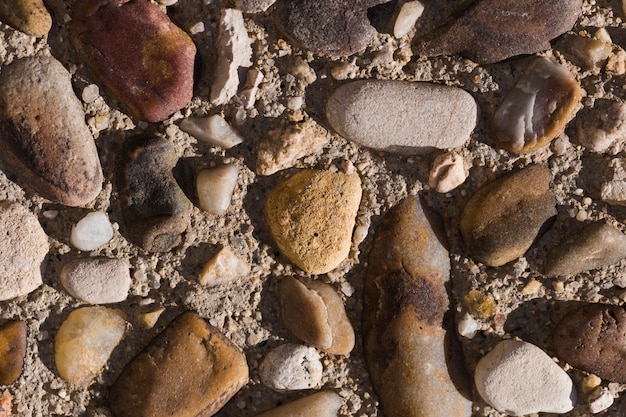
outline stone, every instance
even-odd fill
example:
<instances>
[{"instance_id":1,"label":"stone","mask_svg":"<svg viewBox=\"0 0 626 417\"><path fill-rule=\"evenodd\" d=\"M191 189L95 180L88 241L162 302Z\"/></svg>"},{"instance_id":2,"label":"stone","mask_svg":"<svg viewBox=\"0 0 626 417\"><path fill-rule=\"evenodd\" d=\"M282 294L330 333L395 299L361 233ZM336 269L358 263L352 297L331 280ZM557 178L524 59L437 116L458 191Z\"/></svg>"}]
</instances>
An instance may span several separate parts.
<instances>
[{"instance_id":1,"label":"stone","mask_svg":"<svg viewBox=\"0 0 626 417\"><path fill-rule=\"evenodd\" d=\"M306 156L318 153L322 151L323 147L327 145L329 141L325 131L313 121L309 120L282 128L270 130L268 134L268 139L259 143L258 148L256 164L256 173L260 175L269 176L281 170L293 167L297 160Z\"/></svg>"},{"instance_id":2,"label":"stone","mask_svg":"<svg viewBox=\"0 0 626 417\"><path fill-rule=\"evenodd\" d=\"M4 67L0 76L0 139L3 151L1 157L8 169L16 175L17 184L31 187L41 196L58 203L71 206L80 206L90 203L101 192L103 176L95 143L84 120L85 114L81 103L74 94L69 73L58 61L51 57L39 56L20 59Z\"/></svg>"},{"instance_id":3,"label":"stone","mask_svg":"<svg viewBox=\"0 0 626 417\"><path fill-rule=\"evenodd\" d=\"M575 227L568 235L563 238L548 252L545 263L544 271L547 276L564 276L575 275L582 272L603 267L617 263L626 257L626 235L617 229L605 223L584 223L579 227Z\"/></svg>"},{"instance_id":4,"label":"stone","mask_svg":"<svg viewBox=\"0 0 626 417\"><path fill-rule=\"evenodd\" d=\"M355 174L350 175L325 171L304 170L284 181L268 194L265 206L265 216L268 226L278 248L291 262L304 271L311 274L324 274L336 268L349 254L356 215L360 204L362 191L360 177Z\"/></svg>"},{"instance_id":5,"label":"stone","mask_svg":"<svg viewBox=\"0 0 626 417\"><path fill-rule=\"evenodd\" d=\"M605 380L623 383L626 379L626 367L622 359L626 354L626 312L623 307L601 304L588 304L563 317L554 329L550 342L550 346L558 358L583 371L592 373Z\"/></svg>"},{"instance_id":6,"label":"stone","mask_svg":"<svg viewBox=\"0 0 626 417\"><path fill-rule=\"evenodd\" d=\"M114 231L107 215L103 212L98 211L89 213L73 226L71 231L70 242L76 249L83 251L92 251L109 242L113 237Z\"/></svg>"},{"instance_id":7,"label":"stone","mask_svg":"<svg viewBox=\"0 0 626 417\"><path fill-rule=\"evenodd\" d=\"M463 361L463 354L455 343L453 322L448 319L450 304L446 288L450 275L450 261L442 228L433 215L420 201L419 197L413 196L403 200L386 214L375 235L365 276L363 308L363 339L365 360L373 386L380 399L382 411L386 417L470 417L472 403L467 398L469 387Z\"/></svg>"},{"instance_id":8,"label":"stone","mask_svg":"<svg viewBox=\"0 0 626 417\"><path fill-rule=\"evenodd\" d=\"M73 43L81 59L116 99L138 119L148 122L160 122L188 104L193 95L194 71L196 48L190 37L178 27L155 5L146 0L86 0L77 3L74 8L70 25Z\"/></svg>"},{"instance_id":9,"label":"stone","mask_svg":"<svg viewBox=\"0 0 626 417\"><path fill-rule=\"evenodd\" d=\"M363 146L383 151L408 155L429 153L435 149L443 149L460 147L467 142L477 122L477 104L470 94L459 88L422 82L383 80L360 80L343 85L336 89L329 99L326 108L326 115L329 123L340 135Z\"/></svg>"},{"instance_id":10,"label":"stone","mask_svg":"<svg viewBox=\"0 0 626 417\"><path fill-rule=\"evenodd\" d=\"M211 89L210 98L211 103L216 106L226 104L236 95L239 88L239 72L244 68L249 68L252 64L252 51L251 42L244 21L241 10L227 8L222 10L217 40L216 51L218 52L217 63L214 79Z\"/></svg>"},{"instance_id":11,"label":"stone","mask_svg":"<svg viewBox=\"0 0 626 417\"><path fill-rule=\"evenodd\" d=\"M433 162L429 178L429 186L440 193L447 193L453 190L465 182L467 175L464 158L454 151L451 151L437 156Z\"/></svg>"},{"instance_id":12,"label":"stone","mask_svg":"<svg viewBox=\"0 0 626 417\"><path fill-rule=\"evenodd\" d=\"M42 285L42 265L49 250L48 238L41 226L36 216L18 203L2 202L0 206L0 250L0 302L27 295Z\"/></svg>"},{"instance_id":13,"label":"stone","mask_svg":"<svg viewBox=\"0 0 626 417\"><path fill-rule=\"evenodd\" d=\"M10 417L12 414L12 405L13 397L8 390L5 390L0 397L0 417Z\"/></svg>"},{"instance_id":14,"label":"stone","mask_svg":"<svg viewBox=\"0 0 626 417\"><path fill-rule=\"evenodd\" d=\"M498 146L510 152L519 153L531 152L543 147L563 132L567 124L574 116L580 104L581 96L581 89L579 84L571 73L565 67L539 56L532 61L516 84L508 93L493 116L490 127Z\"/></svg>"},{"instance_id":15,"label":"stone","mask_svg":"<svg viewBox=\"0 0 626 417\"><path fill-rule=\"evenodd\" d=\"M401 38L407 34L415 25L418 19L420 18L424 11L424 5L418 1L408 1L402 5L399 13L395 21L393 31L394 37Z\"/></svg>"},{"instance_id":16,"label":"stone","mask_svg":"<svg viewBox=\"0 0 626 417\"><path fill-rule=\"evenodd\" d=\"M122 196L122 211L125 223L125 231L131 241L148 252L165 252L178 245L190 222L190 213L193 207L171 172L179 161L173 144L166 139L155 136L141 135L127 139L125 155L122 163L119 189Z\"/></svg>"},{"instance_id":17,"label":"stone","mask_svg":"<svg viewBox=\"0 0 626 417\"><path fill-rule=\"evenodd\" d=\"M308 417L312 416L321 417L337 417L339 410L344 403L340 396L332 391L321 391L288 403L276 408L257 415L257 417Z\"/></svg>"},{"instance_id":18,"label":"stone","mask_svg":"<svg viewBox=\"0 0 626 417\"><path fill-rule=\"evenodd\" d=\"M77 258L64 265L60 274L60 282L67 292L74 297L83 302L91 304L105 304L122 302L126 299L131 286L130 267L126 260L115 258L97 257L93 258Z\"/></svg>"},{"instance_id":19,"label":"stone","mask_svg":"<svg viewBox=\"0 0 626 417\"><path fill-rule=\"evenodd\" d=\"M237 132L220 116L216 114L208 117L195 117L184 119L180 125L180 129L201 141L213 145L218 146L224 149L229 149L243 142L243 137Z\"/></svg>"},{"instance_id":20,"label":"stone","mask_svg":"<svg viewBox=\"0 0 626 417\"><path fill-rule=\"evenodd\" d=\"M199 284L209 287L214 287L226 284L239 277L248 275L251 271L251 267L249 263L236 255L227 247L223 247L210 261L206 263L200 274L199 279Z\"/></svg>"},{"instance_id":21,"label":"stone","mask_svg":"<svg viewBox=\"0 0 626 417\"><path fill-rule=\"evenodd\" d=\"M243 86L242 86L238 95L239 100L241 101L246 109L250 109L253 108L255 103L256 103L257 95L261 81L264 79L264 75L259 69L249 68L246 74L246 80Z\"/></svg>"},{"instance_id":22,"label":"stone","mask_svg":"<svg viewBox=\"0 0 626 417\"><path fill-rule=\"evenodd\" d=\"M468 7L460 16L434 31L425 38L419 39L416 48L417 53L424 56L449 55L461 55L479 64L493 63L522 54L532 54L550 48L549 41L572 29L582 10L582 0L565 0L557 2L549 0L479 0Z\"/></svg>"},{"instance_id":23,"label":"stone","mask_svg":"<svg viewBox=\"0 0 626 417\"><path fill-rule=\"evenodd\" d=\"M229 208L234 190L237 184L238 174L237 166L229 164L214 168L203 170L198 173L196 180L196 188L199 206L202 210L215 215L224 215Z\"/></svg>"},{"instance_id":24,"label":"stone","mask_svg":"<svg viewBox=\"0 0 626 417\"><path fill-rule=\"evenodd\" d=\"M615 158L610 161L610 166L613 170L612 180L603 182L601 188L601 199L609 204L626 206L626 158Z\"/></svg>"},{"instance_id":25,"label":"stone","mask_svg":"<svg viewBox=\"0 0 626 417\"><path fill-rule=\"evenodd\" d=\"M602 40L576 35L564 35L558 45L559 49L564 51L567 57L579 65L584 70L588 70L597 74L605 63L612 52L612 46L610 40L606 42Z\"/></svg>"},{"instance_id":26,"label":"stone","mask_svg":"<svg viewBox=\"0 0 626 417\"><path fill-rule=\"evenodd\" d=\"M459 335L466 338L471 339L476 335L479 329L479 324L469 313L465 313L458 323L457 327L457 331Z\"/></svg>"},{"instance_id":27,"label":"stone","mask_svg":"<svg viewBox=\"0 0 626 417\"><path fill-rule=\"evenodd\" d=\"M371 25L367 15L368 9L380 4L385 3L390 0L328 0L322 3L314 0L301 0L297 2L286 1L278 3L274 14L278 25L286 35L306 50L318 54L334 57L348 56L364 50L377 33L376 29Z\"/></svg>"},{"instance_id":28,"label":"stone","mask_svg":"<svg viewBox=\"0 0 626 417\"><path fill-rule=\"evenodd\" d=\"M248 382L248 368L244 354L215 327L211 326L193 312L186 312L178 317L137 356L126 366L110 390L109 400L111 409L116 417L161 417L212 416L242 387Z\"/></svg>"},{"instance_id":29,"label":"stone","mask_svg":"<svg viewBox=\"0 0 626 417\"><path fill-rule=\"evenodd\" d=\"M51 28L52 24L52 18L45 6L43 0L5 0L0 5L0 20L10 26L31 36L40 37L47 35Z\"/></svg>"},{"instance_id":30,"label":"stone","mask_svg":"<svg viewBox=\"0 0 626 417\"><path fill-rule=\"evenodd\" d=\"M613 396L607 387L603 387L596 390L590 395L589 402L589 409L592 414L596 414L608 409L613 405L614 401Z\"/></svg>"},{"instance_id":31,"label":"stone","mask_svg":"<svg viewBox=\"0 0 626 417\"><path fill-rule=\"evenodd\" d=\"M236 7L245 13L259 13L265 11L277 1L275 0L233 0Z\"/></svg>"},{"instance_id":32,"label":"stone","mask_svg":"<svg viewBox=\"0 0 626 417\"><path fill-rule=\"evenodd\" d=\"M494 300L491 296L484 294L478 290L473 289L463 296L463 303L470 315L482 319L487 319L495 315L497 306Z\"/></svg>"},{"instance_id":33,"label":"stone","mask_svg":"<svg viewBox=\"0 0 626 417\"><path fill-rule=\"evenodd\" d=\"M99 306L80 308L72 311L61 325L55 338L54 351L56 367L60 377L67 382L82 387L88 386L95 377L102 371L109 359L110 355L123 338L127 327L122 311Z\"/></svg>"},{"instance_id":34,"label":"stone","mask_svg":"<svg viewBox=\"0 0 626 417\"><path fill-rule=\"evenodd\" d=\"M612 146L623 142L626 137L626 102L603 99L596 99L592 108L585 108L576 118L576 137L577 141L591 151L600 153L604 152Z\"/></svg>"},{"instance_id":35,"label":"stone","mask_svg":"<svg viewBox=\"0 0 626 417\"><path fill-rule=\"evenodd\" d=\"M269 352L259 366L259 377L264 385L277 391L309 389L319 386L321 382L323 369L319 353L314 348L301 345L291 344L283 344L274 349Z\"/></svg>"},{"instance_id":36,"label":"stone","mask_svg":"<svg viewBox=\"0 0 626 417\"><path fill-rule=\"evenodd\" d=\"M477 389L483 399L494 408L509 415L518 416L540 412L561 414L572 410L576 403L576 392L573 382L565 371L560 367L542 350L533 344L516 340L503 340L478 362L475 373L475 381Z\"/></svg>"},{"instance_id":37,"label":"stone","mask_svg":"<svg viewBox=\"0 0 626 417\"><path fill-rule=\"evenodd\" d=\"M165 309L161 307L149 312L145 313L139 314L138 318L143 327L147 329L151 329L155 326Z\"/></svg>"},{"instance_id":38,"label":"stone","mask_svg":"<svg viewBox=\"0 0 626 417\"><path fill-rule=\"evenodd\" d=\"M26 353L27 343L27 327L25 321L10 321L0 326L0 385L9 385L16 381L21 374Z\"/></svg>"},{"instance_id":39,"label":"stone","mask_svg":"<svg viewBox=\"0 0 626 417\"><path fill-rule=\"evenodd\" d=\"M286 277L281 282L279 290L282 320L285 326L294 336L308 344L328 353L340 355L348 355L354 347L355 341L355 334L347 315L342 300L331 286L320 281L312 280L301 280L291 277Z\"/></svg>"},{"instance_id":40,"label":"stone","mask_svg":"<svg viewBox=\"0 0 626 417\"><path fill-rule=\"evenodd\" d=\"M555 197L549 187L552 177L549 169L542 165L531 165L519 171L507 174L484 186L471 197L463 210L460 221L460 229L463 239L472 258L489 266L501 266L522 256L528 249L536 238L541 228L546 221L557 214Z\"/></svg>"}]
</instances>

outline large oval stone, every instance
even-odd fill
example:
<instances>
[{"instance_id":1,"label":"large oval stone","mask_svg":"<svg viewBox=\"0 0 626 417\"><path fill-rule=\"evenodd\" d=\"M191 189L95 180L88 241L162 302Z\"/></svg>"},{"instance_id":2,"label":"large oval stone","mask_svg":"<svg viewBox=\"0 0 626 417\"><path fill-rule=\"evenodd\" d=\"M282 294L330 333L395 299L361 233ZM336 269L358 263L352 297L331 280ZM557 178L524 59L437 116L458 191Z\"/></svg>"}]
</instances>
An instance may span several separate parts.
<instances>
[{"instance_id":1,"label":"large oval stone","mask_svg":"<svg viewBox=\"0 0 626 417\"><path fill-rule=\"evenodd\" d=\"M47 34L51 28L52 24L52 18L45 6L43 0L5 0L0 3L0 19L12 27L25 33L32 36L41 37Z\"/></svg>"},{"instance_id":2,"label":"large oval stone","mask_svg":"<svg viewBox=\"0 0 626 417\"><path fill-rule=\"evenodd\" d=\"M38 56L21 59L3 68L0 77L0 138L2 150L0 156L7 168L15 174L20 185L30 187L47 199L70 206L80 206L91 202L99 193L102 186L103 176L94 140L84 121L84 111L80 102L73 92L69 72L53 57Z\"/></svg>"},{"instance_id":3,"label":"large oval stone","mask_svg":"<svg viewBox=\"0 0 626 417\"><path fill-rule=\"evenodd\" d=\"M456 148L463 145L469 138L477 122L477 105L472 96L464 90L455 87L419 82L376 80L361 80L341 86L330 96L326 109L326 114L329 124L343 137L364 146L383 151L404 154L423 154L438 149Z\"/></svg>"}]
</instances>

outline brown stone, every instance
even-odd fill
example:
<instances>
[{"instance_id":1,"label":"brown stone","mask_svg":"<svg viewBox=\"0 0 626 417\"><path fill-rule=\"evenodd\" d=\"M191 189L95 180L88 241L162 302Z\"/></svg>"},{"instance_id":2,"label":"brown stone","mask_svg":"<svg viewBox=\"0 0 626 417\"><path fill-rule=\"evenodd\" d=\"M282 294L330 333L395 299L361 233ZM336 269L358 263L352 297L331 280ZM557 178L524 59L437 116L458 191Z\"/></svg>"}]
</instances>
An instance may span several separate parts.
<instances>
[{"instance_id":1,"label":"brown stone","mask_svg":"<svg viewBox=\"0 0 626 417\"><path fill-rule=\"evenodd\" d=\"M337 417L339 410L343 404L342 398L337 394L328 390L315 393L259 414L257 417Z\"/></svg>"},{"instance_id":2,"label":"brown stone","mask_svg":"<svg viewBox=\"0 0 626 417\"><path fill-rule=\"evenodd\" d=\"M6 23L10 26L29 35L37 37L43 37L50 31L52 24L52 19L42 0L3 0L0 4L0 20Z\"/></svg>"},{"instance_id":3,"label":"brown stone","mask_svg":"<svg viewBox=\"0 0 626 417\"><path fill-rule=\"evenodd\" d=\"M26 323L22 321L10 321L0 327L0 384L5 385L11 384L18 378L22 371L23 363L26 354L27 336L27 330Z\"/></svg>"},{"instance_id":4,"label":"brown stone","mask_svg":"<svg viewBox=\"0 0 626 417\"><path fill-rule=\"evenodd\" d=\"M77 3L73 11L70 27L74 44L81 58L119 101L137 118L150 122L157 122L165 119L188 103L193 93L193 78L196 49L191 38L155 6L146 0L84 0Z\"/></svg>"}]
</instances>

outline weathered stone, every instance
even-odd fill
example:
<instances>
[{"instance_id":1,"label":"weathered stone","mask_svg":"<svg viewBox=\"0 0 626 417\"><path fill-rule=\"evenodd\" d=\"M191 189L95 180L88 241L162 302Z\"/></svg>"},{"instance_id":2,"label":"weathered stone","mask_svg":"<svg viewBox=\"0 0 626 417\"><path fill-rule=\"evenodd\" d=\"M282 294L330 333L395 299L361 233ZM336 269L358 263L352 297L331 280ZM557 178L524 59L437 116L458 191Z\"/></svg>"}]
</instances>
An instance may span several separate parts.
<instances>
[{"instance_id":1,"label":"weathered stone","mask_svg":"<svg viewBox=\"0 0 626 417\"><path fill-rule=\"evenodd\" d=\"M60 63L52 57L39 56L20 59L3 68L0 77L0 138L3 150L1 157L9 170L15 173L19 184L31 187L44 197L59 203L72 206L80 206L91 202L101 191L103 176L95 143L84 120L84 111L81 103L74 94L70 80L70 75Z\"/></svg>"},{"instance_id":2,"label":"weathered stone","mask_svg":"<svg viewBox=\"0 0 626 417\"><path fill-rule=\"evenodd\" d=\"M596 99L592 108L586 108L580 112L576 119L576 137L577 141L588 149L594 152L603 152L612 146L623 142L626 138L626 104L622 101L618 101L603 99Z\"/></svg>"},{"instance_id":3,"label":"weathered stone","mask_svg":"<svg viewBox=\"0 0 626 417\"><path fill-rule=\"evenodd\" d=\"M563 132L567 123L572 119L579 107L581 98L581 90L580 86L574 77L566 68L543 57L538 57L527 67L524 73L504 99L495 113L491 121L491 130L496 140L497 145L511 152L522 153L534 151L546 145Z\"/></svg>"},{"instance_id":4,"label":"weathered stone","mask_svg":"<svg viewBox=\"0 0 626 417\"><path fill-rule=\"evenodd\" d=\"M158 7L145 0L85 0L76 3L70 24L73 42L82 60L119 101L137 118L150 122L159 122L186 105L192 97L194 68L196 49L190 37L173 23Z\"/></svg>"},{"instance_id":5,"label":"weathered stone","mask_svg":"<svg viewBox=\"0 0 626 417\"><path fill-rule=\"evenodd\" d=\"M319 353L312 347L294 344L283 344L274 349L269 352L259 366L259 377L264 385L278 391L309 389L317 387L320 383L322 378L323 369Z\"/></svg>"},{"instance_id":6,"label":"weathered stone","mask_svg":"<svg viewBox=\"0 0 626 417\"><path fill-rule=\"evenodd\" d=\"M248 382L248 368L245 357L241 351L217 329L209 325L193 312L187 312L177 318L142 352L125 367L118 379L111 388L109 397L111 409L116 417L163 417L212 416L243 386Z\"/></svg>"},{"instance_id":7,"label":"weathered stone","mask_svg":"<svg viewBox=\"0 0 626 417\"><path fill-rule=\"evenodd\" d=\"M562 414L572 410L576 402L576 391L573 383L568 374L564 371L544 352L536 346L529 343L515 340L506 340L501 342L478 362L475 373L475 381L477 389L483 399L494 408L509 415L518 416L541 412Z\"/></svg>"},{"instance_id":8,"label":"weathered stone","mask_svg":"<svg viewBox=\"0 0 626 417\"><path fill-rule=\"evenodd\" d=\"M278 185L268 196L265 207L265 216L271 233L279 249L293 263L306 272L313 274L327 273L337 267L349 254L352 232L362 193L360 178L357 174L349 175L324 171L304 170Z\"/></svg>"},{"instance_id":9,"label":"weathered stone","mask_svg":"<svg viewBox=\"0 0 626 417\"><path fill-rule=\"evenodd\" d=\"M5 0L0 3L0 20L6 23L10 26L27 34L37 37L42 37L47 35L52 25L52 19L42 0Z\"/></svg>"},{"instance_id":10,"label":"weathered stone","mask_svg":"<svg viewBox=\"0 0 626 417\"><path fill-rule=\"evenodd\" d=\"M501 177L478 190L469 200L461 215L460 228L464 240L470 253L473 258L490 266L501 266L523 255L535 240L543 224L550 218L556 215L556 200L549 188L551 177L550 169L541 165L533 165Z\"/></svg>"},{"instance_id":11,"label":"weathered stone","mask_svg":"<svg viewBox=\"0 0 626 417\"><path fill-rule=\"evenodd\" d=\"M331 391L321 391L291 402L276 408L257 415L257 417L309 417L313 416L320 417L337 417L339 410L343 404L343 401L339 395Z\"/></svg>"},{"instance_id":12,"label":"weathered stone","mask_svg":"<svg viewBox=\"0 0 626 417\"><path fill-rule=\"evenodd\" d=\"M626 383L626 364L623 359L626 355L626 312L623 307L600 304L590 304L582 307L576 311L565 316L555 327L551 340L551 346L558 358L583 371L595 374L603 379L616 382Z\"/></svg>"},{"instance_id":13,"label":"weathered stone","mask_svg":"<svg viewBox=\"0 0 626 417\"><path fill-rule=\"evenodd\" d=\"M26 354L27 340L27 327L25 322L21 321L10 321L0 326L0 384L5 385L10 385L21 375L24 359Z\"/></svg>"},{"instance_id":14,"label":"weathered stone","mask_svg":"<svg viewBox=\"0 0 626 417\"><path fill-rule=\"evenodd\" d=\"M465 182L467 175L464 158L454 151L451 151L437 156L433 162L429 178L429 186L441 193L446 193L453 190Z\"/></svg>"},{"instance_id":15,"label":"weathered stone","mask_svg":"<svg viewBox=\"0 0 626 417\"><path fill-rule=\"evenodd\" d=\"M596 414L605 410L609 408L613 405L614 401L613 396L607 387L598 387L589 397L589 409L592 414Z\"/></svg>"},{"instance_id":16,"label":"weathered stone","mask_svg":"<svg viewBox=\"0 0 626 417\"><path fill-rule=\"evenodd\" d=\"M212 214L219 215L225 214L230 205L232 196L237 183L238 175L238 170L236 165L229 164L199 172L196 179L196 190L198 197L198 204L201 209Z\"/></svg>"},{"instance_id":17,"label":"weathered stone","mask_svg":"<svg viewBox=\"0 0 626 417\"><path fill-rule=\"evenodd\" d=\"M92 251L107 243L113 238L114 232L113 227L108 217L104 212L97 211L89 213L75 224L72 228L70 238L71 245L82 251Z\"/></svg>"},{"instance_id":18,"label":"weathered stone","mask_svg":"<svg viewBox=\"0 0 626 417\"><path fill-rule=\"evenodd\" d=\"M234 0L236 7L246 13L259 13L265 11L277 1L275 0Z\"/></svg>"},{"instance_id":19,"label":"weathered stone","mask_svg":"<svg viewBox=\"0 0 626 417\"><path fill-rule=\"evenodd\" d=\"M456 351L451 343L454 336L452 323L443 320L450 307L446 287L450 272L449 253L443 245L444 234L431 215L416 197L409 197L401 202L389 212L379 227L370 253L364 291L363 316L364 349L366 362L374 388L379 395L383 413L389 417L466 417L471 415L471 403L456 388L466 385L461 351Z\"/></svg>"},{"instance_id":20,"label":"weathered stone","mask_svg":"<svg viewBox=\"0 0 626 417\"><path fill-rule=\"evenodd\" d=\"M616 158L611 160L610 166L613 170L612 179L603 183L601 187L601 199L610 204L626 206L626 158Z\"/></svg>"},{"instance_id":21,"label":"weathered stone","mask_svg":"<svg viewBox=\"0 0 626 417\"><path fill-rule=\"evenodd\" d=\"M228 247L223 247L213 258L206 263L199 276L199 283L209 287L213 287L225 284L239 277L245 276L250 273L251 267L249 263L245 260L240 258L236 255Z\"/></svg>"},{"instance_id":22,"label":"weathered stone","mask_svg":"<svg viewBox=\"0 0 626 417\"><path fill-rule=\"evenodd\" d=\"M43 262L49 250L48 238L35 215L19 204L15 203L0 203L0 246L0 301L7 300L26 295L38 288L42 283L41 271Z\"/></svg>"},{"instance_id":23,"label":"weathered stone","mask_svg":"<svg viewBox=\"0 0 626 417\"><path fill-rule=\"evenodd\" d=\"M479 0L470 6L462 15L436 30L426 38L417 44L417 53L427 56L459 54L481 64L494 63L520 54L532 54L551 47L548 42L571 29L582 11L582 0L564 0L556 2L551 0Z\"/></svg>"},{"instance_id":24,"label":"weathered stone","mask_svg":"<svg viewBox=\"0 0 626 417\"><path fill-rule=\"evenodd\" d=\"M121 168L120 191L126 232L130 240L145 250L152 252L165 252L179 244L181 239L181 235L188 227L192 205L174 178L172 171L178 160L174 147L167 139L151 136L138 136L127 139L126 155Z\"/></svg>"},{"instance_id":25,"label":"weathered stone","mask_svg":"<svg viewBox=\"0 0 626 417\"><path fill-rule=\"evenodd\" d=\"M404 154L425 154L437 148L444 149L462 146L469 138L477 122L477 104L470 94L459 88L420 82L377 80L361 80L344 85L338 88L329 99L326 109L326 116L332 127L342 136L361 145L383 151Z\"/></svg>"},{"instance_id":26,"label":"weathered stone","mask_svg":"<svg viewBox=\"0 0 626 417\"><path fill-rule=\"evenodd\" d=\"M564 51L567 57L582 67L583 70L589 70L594 73L598 73L612 52L612 46L610 41L606 42L602 40L576 35L565 35L558 44L559 50Z\"/></svg>"},{"instance_id":27,"label":"weathered stone","mask_svg":"<svg viewBox=\"0 0 626 417\"><path fill-rule=\"evenodd\" d=\"M128 262L122 259L98 257L100 258L81 258L75 259L63 266L60 275L60 282L70 295L84 302L92 304L102 304L122 302L126 299L131 285L131 281Z\"/></svg>"},{"instance_id":28,"label":"weathered stone","mask_svg":"<svg viewBox=\"0 0 626 417\"><path fill-rule=\"evenodd\" d=\"M184 119L180 125L180 129L201 141L226 149L228 149L239 144L243 141L243 137L236 131L218 114L206 117L195 117Z\"/></svg>"}]
</instances>

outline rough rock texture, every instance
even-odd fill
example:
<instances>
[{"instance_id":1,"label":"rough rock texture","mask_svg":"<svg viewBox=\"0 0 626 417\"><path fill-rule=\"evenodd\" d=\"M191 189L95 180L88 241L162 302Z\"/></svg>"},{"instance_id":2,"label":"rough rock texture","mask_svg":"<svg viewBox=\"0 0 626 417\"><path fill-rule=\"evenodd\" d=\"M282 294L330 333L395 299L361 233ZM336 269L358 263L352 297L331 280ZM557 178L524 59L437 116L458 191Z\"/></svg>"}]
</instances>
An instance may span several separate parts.
<instances>
[{"instance_id":1,"label":"rough rock texture","mask_svg":"<svg viewBox=\"0 0 626 417\"><path fill-rule=\"evenodd\" d=\"M460 229L467 248L473 258L490 266L501 266L523 255L535 240L543 224L550 218L556 215L556 200L549 187L552 176L548 168L541 165L532 165L521 170L501 177L478 190L470 199L463 210L460 223Z\"/></svg>"},{"instance_id":2,"label":"rough rock texture","mask_svg":"<svg viewBox=\"0 0 626 417\"><path fill-rule=\"evenodd\" d=\"M83 206L96 198L102 187L103 176L94 140L85 123L83 107L74 94L67 70L55 58L40 56L21 59L3 68L0 77L0 139L3 151L0 157L10 171L15 174L20 185L31 187L44 197L59 203L72 206Z\"/></svg>"},{"instance_id":3,"label":"rough rock texture","mask_svg":"<svg viewBox=\"0 0 626 417\"><path fill-rule=\"evenodd\" d=\"M595 152L603 152L613 145L624 141L626 137L626 102L603 99L599 99L595 101L593 108L585 108L576 119L576 140L588 149Z\"/></svg>"},{"instance_id":4,"label":"rough rock texture","mask_svg":"<svg viewBox=\"0 0 626 417\"><path fill-rule=\"evenodd\" d=\"M493 63L521 54L532 54L550 47L549 41L571 29L582 11L582 0L563 0L557 2L550 0L479 0L466 10L460 17L437 29L425 39L418 39L417 50L419 54L428 56L443 55L461 55L481 64Z\"/></svg>"},{"instance_id":5,"label":"rough rock texture","mask_svg":"<svg viewBox=\"0 0 626 417\"><path fill-rule=\"evenodd\" d=\"M99 258L81 258L75 259L64 265L60 273L60 282L69 294L81 301L92 304L102 304L122 302L126 299L131 285L131 281L128 262L122 259L97 257Z\"/></svg>"},{"instance_id":6,"label":"rough rock texture","mask_svg":"<svg viewBox=\"0 0 626 417\"><path fill-rule=\"evenodd\" d=\"M196 48L190 37L173 23L157 7L146 0L85 0L76 3L70 24L74 44L82 60L119 101L137 118L150 122L157 122L163 120L187 104L192 97L194 67Z\"/></svg>"},{"instance_id":7,"label":"rough rock texture","mask_svg":"<svg viewBox=\"0 0 626 417\"><path fill-rule=\"evenodd\" d=\"M250 273L251 267L247 260L239 258L232 250L227 247L223 247L213 258L206 263L201 272L199 278L199 284L211 287L226 284L240 277L244 277Z\"/></svg>"},{"instance_id":8,"label":"rough rock texture","mask_svg":"<svg viewBox=\"0 0 626 417\"><path fill-rule=\"evenodd\" d=\"M446 153L437 156L433 162L429 178L429 186L437 191L441 193L446 193L453 190L465 182L467 175L464 158L454 151L450 151Z\"/></svg>"},{"instance_id":9,"label":"rough rock texture","mask_svg":"<svg viewBox=\"0 0 626 417\"><path fill-rule=\"evenodd\" d=\"M422 205L418 197L408 197L391 210L379 227L370 253L364 292L363 317L364 352L372 383L379 396L384 414L389 417L467 417L471 415L471 403L456 388L464 385L464 365L454 362L462 360L462 353L453 351L449 330L452 325L443 319L450 307L446 287L450 273L449 253L442 243L443 234L431 214Z\"/></svg>"},{"instance_id":10,"label":"rough rock texture","mask_svg":"<svg viewBox=\"0 0 626 417\"><path fill-rule=\"evenodd\" d=\"M333 270L348 256L355 219L361 198L361 182L359 176L326 171L304 170L278 185L268 196L265 207L265 217L273 237L278 247L285 256L298 267L311 274L322 274Z\"/></svg>"},{"instance_id":11,"label":"rough rock texture","mask_svg":"<svg viewBox=\"0 0 626 417\"><path fill-rule=\"evenodd\" d=\"M422 154L430 152L436 148L443 149L462 146L469 138L477 122L477 104L470 94L459 88L420 82L377 80L360 80L341 86L329 98L326 109L326 115L329 123L340 135L361 145L383 151L404 154Z\"/></svg>"},{"instance_id":12,"label":"rough rock texture","mask_svg":"<svg viewBox=\"0 0 626 417\"><path fill-rule=\"evenodd\" d=\"M52 18L45 6L43 0L5 0L0 3L0 20L8 25L29 35L40 37L45 36L51 28L52 24Z\"/></svg>"},{"instance_id":13,"label":"rough rock texture","mask_svg":"<svg viewBox=\"0 0 626 417\"><path fill-rule=\"evenodd\" d=\"M208 324L193 312L187 312L177 318L158 336L151 342L149 346L128 364L110 390L110 405L115 417L163 417L212 416L244 385L248 382L248 368L245 357L239 349L215 328Z\"/></svg>"},{"instance_id":14,"label":"rough rock texture","mask_svg":"<svg viewBox=\"0 0 626 417\"><path fill-rule=\"evenodd\" d=\"M257 417L309 417L313 416L320 417L336 417L343 403L341 397L337 394L331 391L321 391L291 402L276 408L257 415Z\"/></svg>"},{"instance_id":15,"label":"rough rock texture","mask_svg":"<svg viewBox=\"0 0 626 417\"><path fill-rule=\"evenodd\" d=\"M594 374L605 380L626 383L626 365L624 361L626 354L626 312L623 307L600 304L587 304L574 312L567 315L556 325L551 340L551 346L558 358L581 370Z\"/></svg>"},{"instance_id":16,"label":"rough rock texture","mask_svg":"<svg viewBox=\"0 0 626 417\"><path fill-rule=\"evenodd\" d=\"M27 346L27 327L25 321L10 321L0 326L0 384L5 385L11 385L21 374Z\"/></svg>"},{"instance_id":17,"label":"rough rock texture","mask_svg":"<svg viewBox=\"0 0 626 417\"><path fill-rule=\"evenodd\" d=\"M246 13L257 13L262 12L266 10L276 2L276 0L233 0L236 7Z\"/></svg>"},{"instance_id":18,"label":"rough rock texture","mask_svg":"<svg viewBox=\"0 0 626 417\"><path fill-rule=\"evenodd\" d=\"M315 388L320 384L322 376L323 368L318 351L314 348L295 344L283 344L274 349L269 352L259 366L259 377L264 385L277 391L298 390Z\"/></svg>"},{"instance_id":19,"label":"rough rock texture","mask_svg":"<svg viewBox=\"0 0 626 417\"><path fill-rule=\"evenodd\" d=\"M626 206L626 158L616 158L611 160L610 164L609 164L613 171L611 179L602 183L601 188L601 199L610 204Z\"/></svg>"}]
</instances>

